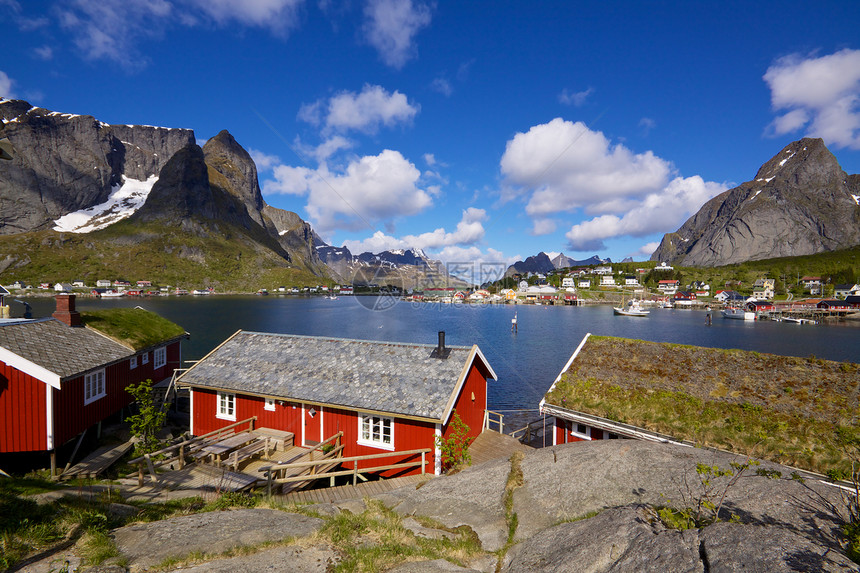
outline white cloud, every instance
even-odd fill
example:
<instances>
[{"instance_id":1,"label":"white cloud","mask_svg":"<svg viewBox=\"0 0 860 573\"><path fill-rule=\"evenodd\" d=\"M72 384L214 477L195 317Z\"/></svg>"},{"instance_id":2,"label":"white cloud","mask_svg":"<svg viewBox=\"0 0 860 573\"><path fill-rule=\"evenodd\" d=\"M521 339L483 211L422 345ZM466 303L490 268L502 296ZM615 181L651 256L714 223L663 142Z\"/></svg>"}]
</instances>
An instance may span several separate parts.
<instances>
[{"instance_id":1,"label":"white cloud","mask_svg":"<svg viewBox=\"0 0 860 573\"><path fill-rule=\"evenodd\" d=\"M650 257L659 246L661 244L658 242L649 242L644 245L638 250L636 254L638 255Z\"/></svg>"},{"instance_id":2,"label":"white cloud","mask_svg":"<svg viewBox=\"0 0 860 573\"><path fill-rule=\"evenodd\" d=\"M45 45L34 49L34 55L39 59L47 61L53 59L53 49L49 46Z\"/></svg>"},{"instance_id":3,"label":"white cloud","mask_svg":"<svg viewBox=\"0 0 860 573\"><path fill-rule=\"evenodd\" d=\"M558 97L560 103L567 105L572 105L576 107L581 107L585 103L587 98L594 92L594 88L590 87L583 91L571 93L565 88Z\"/></svg>"},{"instance_id":4,"label":"white cloud","mask_svg":"<svg viewBox=\"0 0 860 573\"><path fill-rule=\"evenodd\" d=\"M326 163L315 169L281 165L273 168L274 180L265 180L262 187L264 194L283 194L306 195L308 199L305 209L319 233L327 233L337 228L357 229L366 226L374 227L376 222L419 213L433 204L430 192L419 187L420 171L397 151L385 150L378 155L362 157L352 161L341 171L330 171Z\"/></svg>"},{"instance_id":5,"label":"white cloud","mask_svg":"<svg viewBox=\"0 0 860 573\"><path fill-rule=\"evenodd\" d=\"M244 0L240 1L232 0L185 0L191 7L198 9L221 26L229 25L234 21L247 26L265 28L277 35L283 36L297 25L299 21L299 11L305 0Z\"/></svg>"},{"instance_id":6,"label":"white cloud","mask_svg":"<svg viewBox=\"0 0 860 573\"><path fill-rule=\"evenodd\" d=\"M260 171L266 171L273 168L275 166L280 164L280 159L276 156L266 154L263 152L249 147L248 152L252 158L259 172Z\"/></svg>"},{"instance_id":7,"label":"white cloud","mask_svg":"<svg viewBox=\"0 0 860 573\"><path fill-rule=\"evenodd\" d=\"M421 2L415 3L410 0L368 0L365 6L364 13L365 22L363 28L368 43L376 49L385 64L396 69L402 68L415 54L414 37L423 28L429 25L431 20L431 9Z\"/></svg>"},{"instance_id":8,"label":"white cloud","mask_svg":"<svg viewBox=\"0 0 860 573\"><path fill-rule=\"evenodd\" d=\"M88 60L111 60L129 68L142 67L146 62L135 46L143 39L157 37L161 34L172 11L173 6L165 0L102 0L95 2L84 0L74 0L59 12L60 24L72 34L74 43Z\"/></svg>"},{"instance_id":9,"label":"white cloud","mask_svg":"<svg viewBox=\"0 0 860 573\"><path fill-rule=\"evenodd\" d=\"M643 136L647 136L650 132L650 131L656 127L656 121L651 118L644 117L639 121L638 125L642 130Z\"/></svg>"},{"instance_id":10,"label":"white cloud","mask_svg":"<svg viewBox=\"0 0 860 573\"><path fill-rule=\"evenodd\" d=\"M649 194L636 206L621 216L614 214L605 214L575 225L566 234L571 249L578 251L592 251L604 249L606 239L622 236L640 237L677 228L708 200L726 190L726 185L710 182L705 182L699 175L686 178L677 177L660 190Z\"/></svg>"},{"instance_id":11,"label":"white cloud","mask_svg":"<svg viewBox=\"0 0 860 573\"><path fill-rule=\"evenodd\" d=\"M434 166L436 163L436 159L434 154L428 153L423 154L423 158L428 166Z\"/></svg>"},{"instance_id":12,"label":"white cloud","mask_svg":"<svg viewBox=\"0 0 860 573\"><path fill-rule=\"evenodd\" d=\"M17 97L14 92L13 88L15 81L8 76L4 71L0 71L0 97L10 99L14 99Z\"/></svg>"},{"instance_id":13,"label":"white cloud","mask_svg":"<svg viewBox=\"0 0 860 573\"><path fill-rule=\"evenodd\" d=\"M534 217L543 217L550 214L583 208L589 212L597 213L610 211L657 191L664 186L673 170L671 163L656 156L651 151L636 154L620 144L612 145L602 133L590 130L580 122L574 123L557 118L548 123L532 127L527 133L518 133L507 143L506 150L501 160L501 170L509 187L503 200L517 194L530 195L525 212Z\"/></svg>"},{"instance_id":14,"label":"white cloud","mask_svg":"<svg viewBox=\"0 0 860 573\"><path fill-rule=\"evenodd\" d=\"M551 234L557 229L557 223L553 219L545 218L537 218L533 220L533 227L530 234L537 236Z\"/></svg>"},{"instance_id":15,"label":"white cloud","mask_svg":"<svg viewBox=\"0 0 860 573\"><path fill-rule=\"evenodd\" d=\"M420 109L419 105L409 103L405 95L397 91L390 93L380 86L366 84L360 93L344 91L332 97L327 102L319 101L303 105L298 114L299 119L315 125L324 124L324 131L333 131L346 132L352 130L368 133L375 133L381 126L392 127L400 123L410 123Z\"/></svg>"},{"instance_id":16,"label":"white cloud","mask_svg":"<svg viewBox=\"0 0 860 573\"><path fill-rule=\"evenodd\" d=\"M434 251L447 247L470 245L480 242L484 238L485 230L482 223L487 220L486 210L471 207L463 211L461 219L454 232L448 232L443 228L417 235L407 235L399 238L377 231L369 238L359 241L346 241L344 245L354 253L358 253L370 251L375 253L387 250L415 248Z\"/></svg>"},{"instance_id":17,"label":"white cloud","mask_svg":"<svg viewBox=\"0 0 860 573\"><path fill-rule=\"evenodd\" d=\"M450 82L445 78L439 77L434 79L431 83L431 88L435 91L439 92L447 97L451 96L453 92L453 88Z\"/></svg>"},{"instance_id":18,"label":"white cloud","mask_svg":"<svg viewBox=\"0 0 860 573\"><path fill-rule=\"evenodd\" d=\"M268 29L271 33L282 37L298 25L300 8L306 0L246 0L239 2L231 0L123 0L68 0L57 12L61 26L72 35L72 41L87 60L110 60L130 69L145 67L149 63L137 46L151 39L161 37L168 28L175 26L193 27L205 24L224 27L237 25Z\"/></svg>"},{"instance_id":19,"label":"white cloud","mask_svg":"<svg viewBox=\"0 0 860 573\"><path fill-rule=\"evenodd\" d=\"M845 49L833 54L819 57L803 57L796 54L780 58L768 69L763 78L771 89L771 97L773 110L782 113L768 127L766 131L774 135L781 135L805 128L806 134L823 138L828 144L860 150L860 50Z\"/></svg>"}]
</instances>

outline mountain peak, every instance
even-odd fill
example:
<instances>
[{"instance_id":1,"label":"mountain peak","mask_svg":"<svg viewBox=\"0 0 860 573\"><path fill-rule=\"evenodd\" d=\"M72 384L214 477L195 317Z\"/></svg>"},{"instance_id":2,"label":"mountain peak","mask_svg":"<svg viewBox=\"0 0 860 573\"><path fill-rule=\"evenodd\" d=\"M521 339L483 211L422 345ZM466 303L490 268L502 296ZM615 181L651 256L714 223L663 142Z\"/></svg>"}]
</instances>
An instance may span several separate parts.
<instances>
[{"instance_id":1,"label":"mountain peak","mask_svg":"<svg viewBox=\"0 0 860 573\"><path fill-rule=\"evenodd\" d=\"M710 200L676 232L667 234L650 259L688 266L716 266L777 257L807 255L860 245L860 206L852 193L854 177L847 176L821 139L804 138L786 146L759 169L754 179L725 192Z\"/></svg>"}]
</instances>

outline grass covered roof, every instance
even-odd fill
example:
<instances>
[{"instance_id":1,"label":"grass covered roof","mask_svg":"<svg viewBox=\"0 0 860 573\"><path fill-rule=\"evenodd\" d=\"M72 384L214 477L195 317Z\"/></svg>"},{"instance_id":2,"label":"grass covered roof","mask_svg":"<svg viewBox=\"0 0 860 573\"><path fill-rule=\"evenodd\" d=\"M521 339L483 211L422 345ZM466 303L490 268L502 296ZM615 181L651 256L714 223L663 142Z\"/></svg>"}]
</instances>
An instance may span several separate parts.
<instances>
[{"instance_id":1,"label":"grass covered roof","mask_svg":"<svg viewBox=\"0 0 860 573\"><path fill-rule=\"evenodd\" d=\"M112 339L125 345L136 351L145 349L187 334L182 327L152 312L139 308L117 308L115 309L81 312L82 321L85 326L96 330Z\"/></svg>"},{"instance_id":2,"label":"grass covered roof","mask_svg":"<svg viewBox=\"0 0 860 573\"><path fill-rule=\"evenodd\" d=\"M856 433L860 416L860 365L818 359L789 357L747 351L717 349L607 337L591 336L569 368L545 397L546 404L620 422L701 445L740 453L824 473L829 469L850 467L841 437L846 433Z\"/></svg>"}]
</instances>

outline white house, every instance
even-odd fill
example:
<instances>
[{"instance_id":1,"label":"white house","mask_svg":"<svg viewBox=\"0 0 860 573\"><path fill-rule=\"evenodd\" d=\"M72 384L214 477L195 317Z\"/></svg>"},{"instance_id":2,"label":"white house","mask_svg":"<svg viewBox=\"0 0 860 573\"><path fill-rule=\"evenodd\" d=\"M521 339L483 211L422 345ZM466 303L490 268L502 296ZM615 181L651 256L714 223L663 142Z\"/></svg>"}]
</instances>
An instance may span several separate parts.
<instances>
[{"instance_id":1,"label":"white house","mask_svg":"<svg viewBox=\"0 0 860 573\"><path fill-rule=\"evenodd\" d=\"M72 292L73 288L71 284L67 283L56 283L54 286L54 290L57 292Z\"/></svg>"},{"instance_id":2,"label":"white house","mask_svg":"<svg viewBox=\"0 0 860 573\"><path fill-rule=\"evenodd\" d=\"M600 285L603 286L615 286L615 279L613 276L609 275L602 275Z\"/></svg>"},{"instance_id":3,"label":"white house","mask_svg":"<svg viewBox=\"0 0 860 573\"><path fill-rule=\"evenodd\" d=\"M624 281L625 286L638 286L639 284L637 277L628 275L629 276L625 276Z\"/></svg>"},{"instance_id":4,"label":"white house","mask_svg":"<svg viewBox=\"0 0 860 573\"><path fill-rule=\"evenodd\" d=\"M578 288L583 288L587 289L591 287L591 280L587 278L580 278L577 284Z\"/></svg>"},{"instance_id":5,"label":"white house","mask_svg":"<svg viewBox=\"0 0 860 573\"><path fill-rule=\"evenodd\" d=\"M572 277L566 277L562 279L561 287L564 288L573 288L575 285L575 279Z\"/></svg>"},{"instance_id":6,"label":"white house","mask_svg":"<svg viewBox=\"0 0 860 573\"><path fill-rule=\"evenodd\" d=\"M96 287L101 288L107 288L112 286L112 281L104 279L101 279L96 281Z\"/></svg>"}]
</instances>

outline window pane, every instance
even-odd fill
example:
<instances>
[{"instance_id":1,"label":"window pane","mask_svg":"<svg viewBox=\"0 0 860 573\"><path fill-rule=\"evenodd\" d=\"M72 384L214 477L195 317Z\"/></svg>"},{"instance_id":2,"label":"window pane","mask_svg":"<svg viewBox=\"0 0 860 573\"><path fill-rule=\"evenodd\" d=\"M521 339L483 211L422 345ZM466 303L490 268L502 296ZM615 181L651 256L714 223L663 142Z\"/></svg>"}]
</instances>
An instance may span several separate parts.
<instances>
[{"instance_id":1,"label":"window pane","mask_svg":"<svg viewBox=\"0 0 860 573\"><path fill-rule=\"evenodd\" d=\"M391 424L392 424L391 420L383 420L382 428L383 432L383 437L382 442L386 444L391 444L391 429L392 431Z\"/></svg>"}]
</instances>

